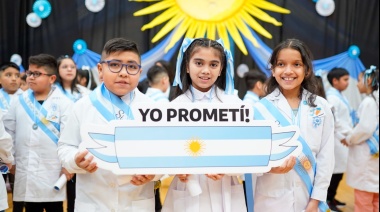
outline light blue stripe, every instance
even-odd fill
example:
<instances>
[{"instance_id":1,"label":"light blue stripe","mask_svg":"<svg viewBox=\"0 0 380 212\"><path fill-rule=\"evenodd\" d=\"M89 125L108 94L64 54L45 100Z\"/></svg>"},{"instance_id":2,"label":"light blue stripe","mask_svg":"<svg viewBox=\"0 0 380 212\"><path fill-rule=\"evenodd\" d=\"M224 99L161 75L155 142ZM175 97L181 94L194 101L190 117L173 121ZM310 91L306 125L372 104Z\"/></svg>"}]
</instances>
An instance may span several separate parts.
<instances>
[{"instance_id":1,"label":"light blue stripe","mask_svg":"<svg viewBox=\"0 0 380 212\"><path fill-rule=\"evenodd\" d=\"M254 194L253 189L252 174L245 174L245 182L246 196L247 208L248 212L253 212L254 210Z\"/></svg>"},{"instance_id":2,"label":"light blue stripe","mask_svg":"<svg viewBox=\"0 0 380 212\"><path fill-rule=\"evenodd\" d=\"M295 133L296 132L292 131L290 132L274 133L272 135L272 140L277 140L286 139L290 140L290 138L292 138Z\"/></svg>"},{"instance_id":3,"label":"light blue stripe","mask_svg":"<svg viewBox=\"0 0 380 212\"><path fill-rule=\"evenodd\" d=\"M166 157L118 157L119 164L122 169L129 168L184 168L207 167L244 167L263 166L267 166L269 161L269 155L257 156L244 155L242 156L200 156L196 157L190 156Z\"/></svg>"},{"instance_id":4,"label":"light blue stripe","mask_svg":"<svg viewBox=\"0 0 380 212\"><path fill-rule=\"evenodd\" d=\"M115 138L114 140L115 136L113 135L107 134L93 133L89 133L89 135L92 139L97 140L99 140L109 142L115 142Z\"/></svg>"},{"instance_id":5,"label":"light blue stripe","mask_svg":"<svg viewBox=\"0 0 380 212\"><path fill-rule=\"evenodd\" d=\"M272 161L280 160L286 157L287 156L297 148L298 147L289 147L289 149L284 152L275 154L271 154L270 159Z\"/></svg>"},{"instance_id":6,"label":"light blue stripe","mask_svg":"<svg viewBox=\"0 0 380 212\"><path fill-rule=\"evenodd\" d=\"M99 159L104 161L107 162L112 163L116 163L118 162L118 158L115 156L106 155L101 153L100 153L95 149L88 148L88 151L93 154L93 155Z\"/></svg>"},{"instance_id":7,"label":"light blue stripe","mask_svg":"<svg viewBox=\"0 0 380 212\"><path fill-rule=\"evenodd\" d=\"M108 121L115 120L115 116L103 106L97 98L97 96L96 92L98 92L99 91L95 90L89 94L90 98L90 99L93 105L104 118ZM100 87L99 87L95 89L100 89Z\"/></svg>"},{"instance_id":8,"label":"light blue stripe","mask_svg":"<svg viewBox=\"0 0 380 212\"><path fill-rule=\"evenodd\" d=\"M187 140L193 138L197 138L205 140L232 140L257 139L262 139L271 140L271 126L220 126L216 127L210 126L174 126L152 127L146 126L148 127L115 127L115 140L119 141L120 140L130 141L143 140Z\"/></svg>"}]
</instances>

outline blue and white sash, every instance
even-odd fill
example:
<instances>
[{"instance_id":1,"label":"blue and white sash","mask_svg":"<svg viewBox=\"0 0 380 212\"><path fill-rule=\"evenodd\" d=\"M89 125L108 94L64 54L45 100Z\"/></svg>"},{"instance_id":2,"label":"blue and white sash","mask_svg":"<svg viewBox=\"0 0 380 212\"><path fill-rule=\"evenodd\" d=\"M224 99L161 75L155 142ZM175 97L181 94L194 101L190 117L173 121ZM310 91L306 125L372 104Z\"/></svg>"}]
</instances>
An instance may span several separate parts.
<instances>
[{"instance_id":1,"label":"blue and white sash","mask_svg":"<svg viewBox=\"0 0 380 212\"><path fill-rule=\"evenodd\" d=\"M350 113L351 118L353 126L355 126L358 122L358 120L356 112L354 109L352 109L348 101L338 90L334 89L329 89L326 94L328 95L326 96L333 95L337 97L345 104L348 109L348 110Z\"/></svg>"},{"instance_id":2,"label":"blue and white sash","mask_svg":"<svg viewBox=\"0 0 380 212\"><path fill-rule=\"evenodd\" d=\"M21 104L25 111L33 121L53 142L57 144L60 134L60 127L59 123L52 122L46 119L48 113L36 99L35 99L33 91L29 89L29 90L24 93L24 94L19 96L19 99Z\"/></svg>"},{"instance_id":3,"label":"blue and white sash","mask_svg":"<svg viewBox=\"0 0 380 212\"><path fill-rule=\"evenodd\" d=\"M294 169L303 181L310 195L311 195L313 187L313 182L310 175L315 176L316 170L316 162L314 157L312 151L305 140L300 135L298 140L302 145L303 149L301 155L297 157L296 164L294 167ZM278 121L280 125L284 127L291 125L291 124L275 106L268 99L264 98L259 101L259 102L255 104L254 111L254 120L265 120L270 119L270 116ZM319 201L319 209L324 212L330 209L325 202Z\"/></svg>"},{"instance_id":4,"label":"blue and white sash","mask_svg":"<svg viewBox=\"0 0 380 212\"><path fill-rule=\"evenodd\" d=\"M166 97L165 93L162 92L157 90L158 91L153 92L148 95L151 99L157 102L157 101L164 100L164 99L168 100L167 95Z\"/></svg>"},{"instance_id":5,"label":"blue and white sash","mask_svg":"<svg viewBox=\"0 0 380 212\"><path fill-rule=\"evenodd\" d=\"M65 90L59 83L55 83L55 86L59 88L62 93L68 97L71 101L75 102L79 100L82 96L82 95L79 91L78 95L74 95L74 94Z\"/></svg>"},{"instance_id":6,"label":"blue and white sash","mask_svg":"<svg viewBox=\"0 0 380 212\"><path fill-rule=\"evenodd\" d=\"M368 145L370 149L370 154L375 157L379 157L379 125L377 125L377 127L371 138L369 138L366 142Z\"/></svg>"},{"instance_id":7,"label":"blue and white sash","mask_svg":"<svg viewBox=\"0 0 380 212\"><path fill-rule=\"evenodd\" d=\"M5 89L1 88L0 91L0 109L5 110L9 110L10 103L10 99L11 99L8 93L3 90Z\"/></svg>"},{"instance_id":8,"label":"blue and white sash","mask_svg":"<svg viewBox=\"0 0 380 212\"><path fill-rule=\"evenodd\" d=\"M107 121L116 120L133 120L134 118L132 111L128 104L125 103L122 99L111 92L105 87L104 82L94 90L94 91L90 93L89 97L93 105L99 112ZM130 93L130 102L132 102L134 97L134 93L132 90ZM110 108L111 110L107 109Z\"/></svg>"}]
</instances>

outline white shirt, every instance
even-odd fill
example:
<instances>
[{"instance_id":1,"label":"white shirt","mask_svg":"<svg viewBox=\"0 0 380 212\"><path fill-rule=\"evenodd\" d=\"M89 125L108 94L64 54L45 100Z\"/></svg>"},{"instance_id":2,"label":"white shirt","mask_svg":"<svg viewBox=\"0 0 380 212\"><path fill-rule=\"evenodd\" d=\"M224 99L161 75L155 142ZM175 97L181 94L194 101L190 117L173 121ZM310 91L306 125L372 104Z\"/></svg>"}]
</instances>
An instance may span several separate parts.
<instances>
[{"instance_id":1,"label":"white shirt","mask_svg":"<svg viewBox=\"0 0 380 212\"><path fill-rule=\"evenodd\" d=\"M92 211L93 212L116 211L133 211L150 212L154 211L155 204L154 195L154 181L137 187L129 182L131 176L118 176L107 170L98 169L95 173L88 173L84 170L78 167L74 161L75 155L78 151L78 147L81 142L80 130L80 126L87 124L102 124L106 125L108 122L93 105L88 95L76 102L72 112L69 116L68 127L63 131L59 141L58 153L64 167L71 173L77 173L76 182L76 192L75 211L82 212ZM135 88L134 95L127 94L120 98L132 108L138 103L144 102L149 103L154 102ZM100 86L93 91L94 93ZM133 99L130 99L131 95Z\"/></svg>"},{"instance_id":2,"label":"white shirt","mask_svg":"<svg viewBox=\"0 0 380 212\"><path fill-rule=\"evenodd\" d=\"M243 99L243 102L248 103L252 105L253 105L260 100L259 96L255 93L251 91L248 90L245 95Z\"/></svg>"},{"instance_id":3,"label":"white shirt","mask_svg":"<svg viewBox=\"0 0 380 212\"><path fill-rule=\"evenodd\" d=\"M23 93L23 90L19 88L14 94L8 94L9 98L9 102L5 96L6 95L4 89L0 89L0 108L3 112L3 115L5 115L8 111L12 101L13 101L14 98Z\"/></svg>"},{"instance_id":4,"label":"white shirt","mask_svg":"<svg viewBox=\"0 0 380 212\"><path fill-rule=\"evenodd\" d=\"M305 210L311 196L311 198L321 201L325 201L334 165L334 158L333 154L334 148L334 127L333 116L329 105L327 101L320 97L316 97L315 103L321 111L321 124L316 127L314 126L313 108L304 103L310 93L304 90L300 104L300 110L295 118L291 108L285 97L277 89L266 97L264 97L274 104L291 124L293 119L299 120L300 133L309 146L316 160L317 165L315 177L312 174L313 189L310 198L308 192L304 183L294 169L285 174L273 174L267 173L257 177L256 189L254 199L254 212L268 211L275 212L299 212Z\"/></svg>"},{"instance_id":5,"label":"white shirt","mask_svg":"<svg viewBox=\"0 0 380 212\"><path fill-rule=\"evenodd\" d=\"M342 139L345 139L348 134L349 134L353 127L352 121L350 113L350 109L343 100L343 98L348 102L343 95L339 98L338 96L330 94L332 93L327 91L327 99L329 103L333 106L334 112L335 129L334 150L335 162L334 173L343 173L346 171L348 155L348 147L344 146L341 142ZM339 91L332 87L329 90L340 93Z\"/></svg>"},{"instance_id":6,"label":"white shirt","mask_svg":"<svg viewBox=\"0 0 380 212\"><path fill-rule=\"evenodd\" d=\"M66 188L59 191L54 191L54 184L59 178L62 167L57 154L57 144L39 127L35 130L31 128L38 120L38 118L32 118L27 114L22 105L19 97L13 101L9 111L4 117L4 124L7 131L12 137L14 143L16 171L15 175L14 192L13 201L40 202L63 201L66 197ZM72 107L72 102L67 99L59 89L54 89L50 96L43 102L42 106L48 113L46 118L54 116L55 122L59 124L61 132L65 128L67 119L65 112L70 111ZM24 92L21 97L29 95L29 92Z\"/></svg>"},{"instance_id":7,"label":"white shirt","mask_svg":"<svg viewBox=\"0 0 380 212\"><path fill-rule=\"evenodd\" d=\"M0 112L0 162L3 163L12 163L14 159L11 153L12 147L12 139L10 135L5 131L2 119L3 117L1 109ZM6 187L5 183L3 179L0 179L0 211L8 208L7 193Z\"/></svg>"},{"instance_id":8,"label":"white shirt","mask_svg":"<svg viewBox=\"0 0 380 212\"><path fill-rule=\"evenodd\" d=\"M164 103L165 102L169 102L168 95L167 97L166 93L162 92L160 89L149 87L146 92L145 95L146 95L152 99L152 100L156 102L160 102Z\"/></svg>"},{"instance_id":9,"label":"white shirt","mask_svg":"<svg viewBox=\"0 0 380 212\"><path fill-rule=\"evenodd\" d=\"M347 137L347 142L350 144L349 149L349 156L347 170L346 174L347 184L352 187L359 190L375 193L379 193L379 159L371 156L368 144L366 142L374 133L379 123L379 106L378 104L379 94L375 92L376 102L371 95L365 97L359 107L357 113L359 120L359 122Z\"/></svg>"},{"instance_id":10,"label":"white shirt","mask_svg":"<svg viewBox=\"0 0 380 212\"><path fill-rule=\"evenodd\" d=\"M202 192L200 195L195 196L191 196L186 184L181 182L177 177L174 178L169 188L163 207L162 212L175 212L179 211L194 212L242 212L246 211L245 201L243 187L238 181L237 177L225 175L221 180L215 181L206 177L205 175L194 175L201 188ZM205 93L192 88L193 94L189 90L172 101L176 103L181 102L189 102L231 103L237 103L242 101L235 95L227 95L219 88L214 87Z\"/></svg>"}]
</instances>

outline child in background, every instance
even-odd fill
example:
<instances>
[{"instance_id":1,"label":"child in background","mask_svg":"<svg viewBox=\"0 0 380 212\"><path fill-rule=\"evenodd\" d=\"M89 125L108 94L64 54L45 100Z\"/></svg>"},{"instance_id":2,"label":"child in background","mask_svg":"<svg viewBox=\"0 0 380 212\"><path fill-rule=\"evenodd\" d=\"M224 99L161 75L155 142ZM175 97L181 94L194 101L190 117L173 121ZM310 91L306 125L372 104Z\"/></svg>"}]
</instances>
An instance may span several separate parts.
<instances>
[{"instance_id":1,"label":"child in background","mask_svg":"<svg viewBox=\"0 0 380 212\"><path fill-rule=\"evenodd\" d=\"M171 101L174 99L175 90L175 87L173 85L175 71L174 71L172 66L170 62L165 60L159 60L154 64L163 67L167 72L169 79L169 81L170 85L165 93L165 94L168 98L170 102Z\"/></svg>"},{"instance_id":2,"label":"child in background","mask_svg":"<svg viewBox=\"0 0 380 212\"><path fill-rule=\"evenodd\" d=\"M71 173L76 173L77 186L76 190L75 211L80 212L84 212L91 211L95 212L112 211L130 211L153 212L155 207L153 175L134 175L130 181L131 176L117 175L108 170L98 169L96 162L93 161L93 156L85 157L89 151L79 151L78 148L81 142L80 127L87 124L100 124L107 125L110 121L118 119L125 120L134 118L130 108L136 107L136 103L153 103L151 99L143 94L136 88L141 72L141 59L137 46L134 42L121 38L115 38L108 41L104 47L101 56L101 60L97 66L99 75L104 82L89 95L84 97L75 103L72 113L70 115L67 128L63 131L59 141L58 154L65 168Z\"/></svg>"},{"instance_id":3,"label":"child in background","mask_svg":"<svg viewBox=\"0 0 380 212\"><path fill-rule=\"evenodd\" d=\"M300 129L300 136L297 140L302 143L303 151L301 155L297 157L297 163L289 173L281 175L269 173L257 177L256 189L254 199L254 211L270 211L274 212L293 211L297 212L304 211L308 212L313 211L327 211L329 206L325 203L327 190L331 177L334 165L333 153L334 149L333 142L334 122L332 113L328 103L326 100L316 95L317 87L313 70L311 53L307 46L299 40L295 39L287 39L279 44L273 51L270 61L272 75L267 82L266 87L267 96L254 105L254 120L273 120L278 122L280 126L297 125Z\"/></svg>"},{"instance_id":4,"label":"child in background","mask_svg":"<svg viewBox=\"0 0 380 212\"><path fill-rule=\"evenodd\" d=\"M69 180L72 176L62 167L57 154L57 144L60 133L66 126L67 117L63 114L71 109L72 104L59 89L55 89L54 83L58 74L56 60L52 55L43 54L29 57L29 67L26 73L28 82L30 89L22 94L12 102L9 112L3 118L5 127L7 131L12 137L14 143L15 171L14 195L12 200L25 202L26 211L52 211L56 212L63 211L63 201L66 197L65 189L58 191L54 190L53 186L63 172Z\"/></svg>"},{"instance_id":5,"label":"child in background","mask_svg":"<svg viewBox=\"0 0 380 212\"><path fill-rule=\"evenodd\" d=\"M11 152L12 148L12 139L10 135L5 131L4 126L2 121L3 115L1 109L0 111L0 165L4 165L4 164L8 166L8 169L11 169L12 165L14 159ZM5 182L1 179L0 180L0 212L4 212L4 210L8 208L7 193Z\"/></svg>"},{"instance_id":6,"label":"child in background","mask_svg":"<svg viewBox=\"0 0 380 212\"><path fill-rule=\"evenodd\" d=\"M153 100L156 102L169 102L168 98L165 94L170 85L169 78L167 72L163 67L156 65L154 65L148 70L147 74L147 78L149 82L150 87L147 89L146 94L148 96Z\"/></svg>"},{"instance_id":7,"label":"child in background","mask_svg":"<svg viewBox=\"0 0 380 212\"><path fill-rule=\"evenodd\" d=\"M366 96L359 106L357 113L359 120L357 124L346 138L346 143L349 147L348 165L346 175L347 184L354 188L355 202L355 211L366 212L372 212L379 211L379 71L375 66L371 66L371 68L361 73L360 73L357 86L361 94L365 94Z\"/></svg>"},{"instance_id":8,"label":"child in background","mask_svg":"<svg viewBox=\"0 0 380 212\"><path fill-rule=\"evenodd\" d=\"M329 103L333 108L335 121L334 142L334 150L335 164L333 173L327 195L327 202L331 210L339 212L341 211L338 207L346 206L344 205L346 204L335 199L336 194L339 184L343 177L343 173L346 171L348 155L348 148L341 143L341 141L345 142L344 141L352 129L354 124L350 114L352 110L347 99L342 93L345 89L346 90L349 84L349 73L346 69L342 68L334 68L328 73L327 78L332 87L327 91L327 99Z\"/></svg>"},{"instance_id":9,"label":"child in background","mask_svg":"<svg viewBox=\"0 0 380 212\"><path fill-rule=\"evenodd\" d=\"M90 69L89 69L82 67L82 69L77 69L77 83L84 87L85 87L90 90L94 90L97 86L96 81L95 83L94 77Z\"/></svg>"},{"instance_id":10,"label":"child in background","mask_svg":"<svg viewBox=\"0 0 380 212\"><path fill-rule=\"evenodd\" d=\"M77 70L76 65L72 58L71 58L67 55L63 56L60 56L57 60L59 77L58 75L57 86L57 87L62 90L63 93L70 99L74 102L75 102L84 96L89 94L90 91L85 87L81 85L77 84Z\"/></svg>"},{"instance_id":11,"label":"child in background","mask_svg":"<svg viewBox=\"0 0 380 212\"><path fill-rule=\"evenodd\" d=\"M23 74L20 78L21 82L20 80L20 89L23 91L27 91L25 90L29 89L29 87L26 81L27 77L26 74Z\"/></svg>"},{"instance_id":12,"label":"child in background","mask_svg":"<svg viewBox=\"0 0 380 212\"><path fill-rule=\"evenodd\" d=\"M258 70L254 70L252 71L246 72L244 76L247 88L248 89L243 99L243 102L248 103L252 105L260 100L260 98L264 96L265 94L264 85L267 78L265 74L262 71Z\"/></svg>"},{"instance_id":13,"label":"child in background","mask_svg":"<svg viewBox=\"0 0 380 212\"><path fill-rule=\"evenodd\" d=\"M0 90L0 108L3 112L5 115L9 109L10 104L12 99L14 95L17 96L23 92L20 88L19 90L20 84L20 70L18 65L12 62L8 62L0 65L0 83L2 88Z\"/></svg>"}]
</instances>

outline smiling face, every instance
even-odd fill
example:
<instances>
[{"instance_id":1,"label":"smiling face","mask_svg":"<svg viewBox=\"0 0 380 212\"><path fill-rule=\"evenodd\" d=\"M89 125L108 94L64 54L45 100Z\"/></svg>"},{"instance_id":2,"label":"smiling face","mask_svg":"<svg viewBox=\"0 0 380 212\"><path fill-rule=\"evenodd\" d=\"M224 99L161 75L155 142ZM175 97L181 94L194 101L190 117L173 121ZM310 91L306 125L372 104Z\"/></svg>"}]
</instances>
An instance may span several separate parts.
<instances>
[{"instance_id":1,"label":"smiling face","mask_svg":"<svg viewBox=\"0 0 380 212\"><path fill-rule=\"evenodd\" d=\"M272 69L272 73L279 85L284 95L288 94L299 94L301 85L305 77L305 69L300 52L296 50L288 48L285 48L280 51L278 55L277 62Z\"/></svg>"},{"instance_id":2,"label":"smiling face","mask_svg":"<svg viewBox=\"0 0 380 212\"><path fill-rule=\"evenodd\" d=\"M0 73L0 83L4 90L9 94L14 94L18 89L20 85L20 71L15 68L11 67L9 67Z\"/></svg>"},{"instance_id":3,"label":"smiling face","mask_svg":"<svg viewBox=\"0 0 380 212\"><path fill-rule=\"evenodd\" d=\"M76 67L76 66L73 60L69 58L65 58L64 60L63 58L58 68L59 72L59 74L61 78L64 82L68 82L70 83L75 79L77 70Z\"/></svg>"},{"instance_id":4,"label":"smiling face","mask_svg":"<svg viewBox=\"0 0 380 212\"><path fill-rule=\"evenodd\" d=\"M190 59L187 70L189 74L192 81L192 86L198 90L203 92L207 92L213 85L217 79L220 75L223 68L222 65L220 53L216 50L212 48L199 47L199 49L194 52Z\"/></svg>"},{"instance_id":5,"label":"smiling face","mask_svg":"<svg viewBox=\"0 0 380 212\"><path fill-rule=\"evenodd\" d=\"M108 90L109 90L116 95L120 97L125 95L133 90L137 87L142 69L135 75L131 75L127 73L125 65L119 73L114 73L110 71L107 63L98 63L99 78L103 80L104 83ZM103 58L101 59L104 61L112 60L116 60L120 61L124 64L134 62L141 65L139 56L135 53L131 51L123 51L121 52L115 52L111 53Z\"/></svg>"}]
</instances>

